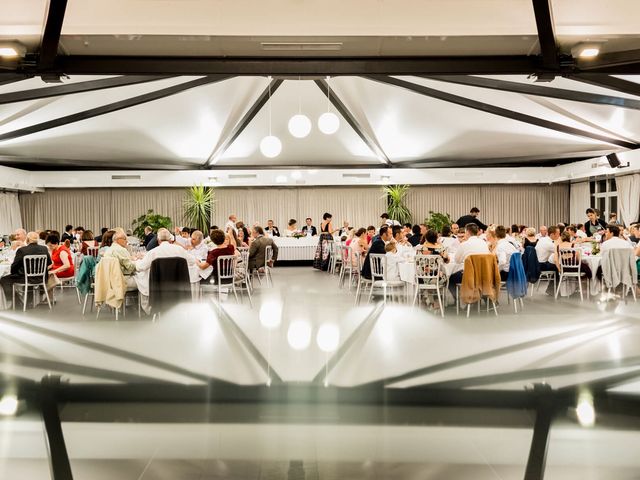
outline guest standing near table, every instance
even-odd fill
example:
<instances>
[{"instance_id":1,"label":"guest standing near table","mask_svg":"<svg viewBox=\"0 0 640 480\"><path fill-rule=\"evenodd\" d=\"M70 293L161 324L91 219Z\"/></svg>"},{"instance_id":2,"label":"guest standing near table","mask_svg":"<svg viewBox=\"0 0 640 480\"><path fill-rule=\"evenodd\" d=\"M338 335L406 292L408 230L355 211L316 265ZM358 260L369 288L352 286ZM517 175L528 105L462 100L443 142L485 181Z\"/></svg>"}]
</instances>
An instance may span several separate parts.
<instances>
[{"instance_id":1,"label":"guest standing near table","mask_svg":"<svg viewBox=\"0 0 640 480\"><path fill-rule=\"evenodd\" d=\"M470 211L470 214L462 216L458 219L456 223L460 228L464 228L467 224L472 223L478 226L479 229L486 231L488 227L480 221L477 217L481 211L477 207L473 207Z\"/></svg>"},{"instance_id":2,"label":"guest standing near table","mask_svg":"<svg viewBox=\"0 0 640 480\"><path fill-rule=\"evenodd\" d=\"M314 260L313 267L322 271L328 271L330 260L330 245L333 240L333 234L335 231L332 224L332 215L329 213L324 213L322 222L320 228L321 232L319 241Z\"/></svg>"},{"instance_id":3,"label":"guest standing near table","mask_svg":"<svg viewBox=\"0 0 640 480\"><path fill-rule=\"evenodd\" d=\"M585 225L585 230L588 238L593 238L596 234L600 233L604 233L603 230L607 227L604 221L598 217L595 210L591 208L586 210L586 214L588 218L588 221Z\"/></svg>"}]
</instances>

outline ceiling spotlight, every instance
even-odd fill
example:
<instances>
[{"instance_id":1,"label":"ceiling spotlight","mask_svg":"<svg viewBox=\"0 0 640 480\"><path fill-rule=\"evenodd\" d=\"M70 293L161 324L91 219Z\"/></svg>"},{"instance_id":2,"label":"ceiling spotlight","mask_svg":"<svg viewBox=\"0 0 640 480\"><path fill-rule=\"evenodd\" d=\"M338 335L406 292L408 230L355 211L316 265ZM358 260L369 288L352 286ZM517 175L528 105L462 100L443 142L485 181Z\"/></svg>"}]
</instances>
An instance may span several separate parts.
<instances>
[{"instance_id":1,"label":"ceiling spotlight","mask_svg":"<svg viewBox=\"0 0 640 480\"><path fill-rule=\"evenodd\" d=\"M581 394L578 400L576 408L576 414L579 422L581 426L586 427L592 427L595 423L595 411L593 403L593 397L589 394Z\"/></svg>"},{"instance_id":2,"label":"ceiling spotlight","mask_svg":"<svg viewBox=\"0 0 640 480\"><path fill-rule=\"evenodd\" d=\"M7 43L3 42L4 43L0 43L0 57L12 58L19 57L23 57L26 53L26 47L18 42L11 42Z\"/></svg>"},{"instance_id":3,"label":"ceiling spotlight","mask_svg":"<svg viewBox=\"0 0 640 480\"><path fill-rule=\"evenodd\" d=\"M281 153L282 149L282 144L279 138L272 135L268 135L261 140L260 145L260 150L262 154L266 157L271 158L275 158Z\"/></svg>"},{"instance_id":4,"label":"ceiling spotlight","mask_svg":"<svg viewBox=\"0 0 640 480\"><path fill-rule=\"evenodd\" d=\"M593 58L599 55L600 51L600 45L592 43L579 43L572 48L571 52L574 57L585 58Z\"/></svg>"},{"instance_id":5,"label":"ceiling spotlight","mask_svg":"<svg viewBox=\"0 0 640 480\"><path fill-rule=\"evenodd\" d=\"M338 117L335 113L331 112L325 112L319 117L318 122L318 127L320 131L324 134L329 135L334 134L338 130L340 125L340 121Z\"/></svg>"},{"instance_id":6,"label":"ceiling spotlight","mask_svg":"<svg viewBox=\"0 0 640 480\"><path fill-rule=\"evenodd\" d=\"M309 135L312 127L311 121L306 115L302 114L297 114L292 116L288 123L288 129L292 136L299 138L303 138Z\"/></svg>"},{"instance_id":7,"label":"ceiling spotlight","mask_svg":"<svg viewBox=\"0 0 640 480\"><path fill-rule=\"evenodd\" d=\"M0 400L0 415L5 416L12 416L16 414L18 409L18 399L16 395L8 394L3 396Z\"/></svg>"}]
</instances>

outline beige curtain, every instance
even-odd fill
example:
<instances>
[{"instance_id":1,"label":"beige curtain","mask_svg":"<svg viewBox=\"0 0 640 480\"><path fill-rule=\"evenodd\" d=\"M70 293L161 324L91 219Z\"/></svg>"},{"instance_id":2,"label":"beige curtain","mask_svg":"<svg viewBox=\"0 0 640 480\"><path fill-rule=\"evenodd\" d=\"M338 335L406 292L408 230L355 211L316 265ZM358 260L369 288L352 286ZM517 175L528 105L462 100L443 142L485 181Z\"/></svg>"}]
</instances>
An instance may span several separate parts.
<instances>
[{"instance_id":1,"label":"beige curtain","mask_svg":"<svg viewBox=\"0 0 640 480\"><path fill-rule=\"evenodd\" d=\"M618 200L619 218L624 224L629 225L638 221L640 217L640 174L620 176L615 178L617 191Z\"/></svg>"},{"instance_id":2,"label":"beige curtain","mask_svg":"<svg viewBox=\"0 0 640 480\"><path fill-rule=\"evenodd\" d=\"M22 226L21 213L19 203L18 194L14 193L0 193L0 235L11 233Z\"/></svg>"},{"instance_id":3,"label":"beige curtain","mask_svg":"<svg viewBox=\"0 0 640 480\"><path fill-rule=\"evenodd\" d=\"M175 225L183 225L183 210L182 203L186 189L148 188L135 189L131 188L101 189L50 189L42 193L20 194L20 207L24 227L29 230L56 229L62 232L66 223L92 230L97 234L101 227L117 227L130 228L134 219L152 209L157 213L171 217Z\"/></svg>"},{"instance_id":4,"label":"beige curtain","mask_svg":"<svg viewBox=\"0 0 640 480\"><path fill-rule=\"evenodd\" d=\"M535 226L553 224L567 221L569 213L569 188L567 184L547 185L515 184L501 184L499 185L461 185L413 186L408 195L407 202L415 223L421 222L429 216L429 211L448 213L455 221L461 216L468 213L473 206L480 209L480 218L484 223L510 225L514 223Z\"/></svg>"},{"instance_id":5,"label":"beige curtain","mask_svg":"<svg viewBox=\"0 0 640 480\"><path fill-rule=\"evenodd\" d=\"M590 191L589 182L582 182L580 183L573 183L570 187L570 223L585 223L586 216L585 212L590 206Z\"/></svg>"}]
</instances>

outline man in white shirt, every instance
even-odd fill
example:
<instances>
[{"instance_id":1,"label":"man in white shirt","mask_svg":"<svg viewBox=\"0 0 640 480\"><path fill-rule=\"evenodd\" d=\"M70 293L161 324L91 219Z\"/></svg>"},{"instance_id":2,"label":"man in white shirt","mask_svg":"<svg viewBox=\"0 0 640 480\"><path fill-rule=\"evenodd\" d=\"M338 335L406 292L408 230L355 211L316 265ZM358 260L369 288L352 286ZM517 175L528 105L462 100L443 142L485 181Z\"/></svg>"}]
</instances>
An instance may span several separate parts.
<instances>
[{"instance_id":1,"label":"man in white shirt","mask_svg":"<svg viewBox=\"0 0 640 480\"><path fill-rule=\"evenodd\" d=\"M509 272L510 260L512 254L518 252L518 250L514 245L514 244L507 239L506 228L499 224L495 229L495 234L497 241L495 252L497 256L501 280L506 281Z\"/></svg>"},{"instance_id":2,"label":"man in white shirt","mask_svg":"<svg viewBox=\"0 0 640 480\"><path fill-rule=\"evenodd\" d=\"M228 220L225 226L224 232L226 233L230 231L228 230L231 229L237 234L238 230L236 226L237 221L237 217L235 214L231 214L228 218Z\"/></svg>"},{"instance_id":3,"label":"man in white shirt","mask_svg":"<svg viewBox=\"0 0 640 480\"><path fill-rule=\"evenodd\" d=\"M536 235L538 239L548 237L548 231L547 226L543 225L542 224L539 228L539 233Z\"/></svg>"},{"instance_id":4,"label":"man in white shirt","mask_svg":"<svg viewBox=\"0 0 640 480\"><path fill-rule=\"evenodd\" d=\"M630 242L620 237L620 227L614 224L610 224L606 226L605 235L605 241L601 244L600 249L601 255L606 251L613 249L631 249L633 248Z\"/></svg>"},{"instance_id":5,"label":"man in white shirt","mask_svg":"<svg viewBox=\"0 0 640 480\"><path fill-rule=\"evenodd\" d=\"M455 265L449 280L449 289L453 297L455 298L456 285L461 283L463 274L464 262L469 255L476 254L485 254L490 253L487 243L478 236L479 228L475 223L468 223L465 227L465 236L463 241L458 248L453 259Z\"/></svg>"},{"instance_id":6,"label":"man in white shirt","mask_svg":"<svg viewBox=\"0 0 640 480\"><path fill-rule=\"evenodd\" d=\"M185 238L177 235L175 238L175 243L181 246L197 259L203 261L207 257L209 250L204 241L204 236L202 232L198 230L195 230L190 237Z\"/></svg>"},{"instance_id":7,"label":"man in white shirt","mask_svg":"<svg viewBox=\"0 0 640 480\"><path fill-rule=\"evenodd\" d=\"M542 237L538 240L535 249L541 271L557 271L557 268L554 262L556 243L558 240L561 232L557 226L550 226L548 229L548 236Z\"/></svg>"},{"instance_id":8,"label":"man in white shirt","mask_svg":"<svg viewBox=\"0 0 640 480\"><path fill-rule=\"evenodd\" d=\"M158 238L159 246L148 252L142 259L135 262L137 271L135 276L139 291L144 297L148 297L149 293L149 273L151 264L155 259L160 258L178 257L185 258L189 269L190 281L192 284L200 281L199 270L197 266L195 257L187 252L184 248L179 245L170 243L173 236L167 229L162 228L158 230ZM143 308L146 306L143 298Z\"/></svg>"},{"instance_id":9,"label":"man in white shirt","mask_svg":"<svg viewBox=\"0 0 640 480\"><path fill-rule=\"evenodd\" d=\"M403 232L403 228L399 226L393 226L392 229L392 233L396 246L396 253L400 256L404 258L411 256L415 254L413 247L407 240Z\"/></svg>"}]
</instances>

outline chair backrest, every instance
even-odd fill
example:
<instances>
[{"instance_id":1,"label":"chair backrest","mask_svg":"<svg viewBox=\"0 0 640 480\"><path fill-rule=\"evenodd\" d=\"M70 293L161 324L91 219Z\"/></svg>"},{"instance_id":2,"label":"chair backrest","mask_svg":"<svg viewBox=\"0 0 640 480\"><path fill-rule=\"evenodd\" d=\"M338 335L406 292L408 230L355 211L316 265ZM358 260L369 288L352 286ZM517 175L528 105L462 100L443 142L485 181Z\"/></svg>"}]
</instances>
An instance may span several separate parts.
<instances>
[{"instance_id":1,"label":"chair backrest","mask_svg":"<svg viewBox=\"0 0 640 480\"><path fill-rule=\"evenodd\" d=\"M241 253L245 252L249 252L249 247L237 247L237 250Z\"/></svg>"},{"instance_id":2,"label":"chair backrest","mask_svg":"<svg viewBox=\"0 0 640 480\"><path fill-rule=\"evenodd\" d=\"M41 279L43 283L46 283L47 263L47 255L26 255L23 259L23 266L25 274L25 283L35 283L33 281L29 282L29 279Z\"/></svg>"},{"instance_id":3,"label":"chair backrest","mask_svg":"<svg viewBox=\"0 0 640 480\"><path fill-rule=\"evenodd\" d=\"M98 257L99 247L97 246L90 246L88 247L87 248L87 255L96 258Z\"/></svg>"},{"instance_id":4,"label":"chair backrest","mask_svg":"<svg viewBox=\"0 0 640 480\"><path fill-rule=\"evenodd\" d=\"M558 252L558 262L560 265L560 269L561 273L564 269L570 269L574 271L580 272L580 268L581 264L580 259L580 255L577 249L573 248L561 248Z\"/></svg>"},{"instance_id":5,"label":"chair backrest","mask_svg":"<svg viewBox=\"0 0 640 480\"><path fill-rule=\"evenodd\" d=\"M153 311L162 311L182 301L186 301L191 299L191 288L188 264L185 258L179 257L168 257L164 258L158 258L152 261L149 276L149 301Z\"/></svg>"},{"instance_id":6,"label":"chair backrest","mask_svg":"<svg viewBox=\"0 0 640 480\"><path fill-rule=\"evenodd\" d=\"M224 283L224 280L233 280L235 277L236 266L238 257L234 255L226 255L217 257L217 274L218 284Z\"/></svg>"},{"instance_id":7,"label":"chair backrest","mask_svg":"<svg viewBox=\"0 0 640 480\"><path fill-rule=\"evenodd\" d=\"M369 254L369 258L371 270L371 276L374 281L378 278L380 279L384 279L384 274L386 267L386 263L387 259L385 254Z\"/></svg>"},{"instance_id":8,"label":"chair backrest","mask_svg":"<svg viewBox=\"0 0 640 480\"><path fill-rule=\"evenodd\" d=\"M638 269L635 253L632 248L617 248L605 250L602 255L601 265L602 269L602 276L605 283L609 288L614 287L621 283L629 285L637 285Z\"/></svg>"},{"instance_id":9,"label":"chair backrest","mask_svg":"<svg viewBox=\"0 0 640 480\"><path fill-rule=\"evenodd\" d=\"M271 245L267 245L265 251L265 266L268 266L269 262L271 262L273 258L273 249Z\"/></svg>"},{"instance_id":10,"label":"chair backrest","mask_svg":"<svg viewBox=\"0 0 640 480\"><path fill-rule=\"evenodd\" d=\"M440 255L425 255L419 254L415 256L415 274L417 279L435 279L439 278L442 264L442 259Z\"/></svg>"},{"instance_id":11,"label":"chair backrest","mask_svg":"<svg viewBox=\"0 0 640 480\"><path fill-rule=\"evenodd\" d=\"M341 249L342 253L342 257L345 262L350 263L351 263L352 259L352 250L349 246L343 245Z\"/></svg>"}]
</instances>

